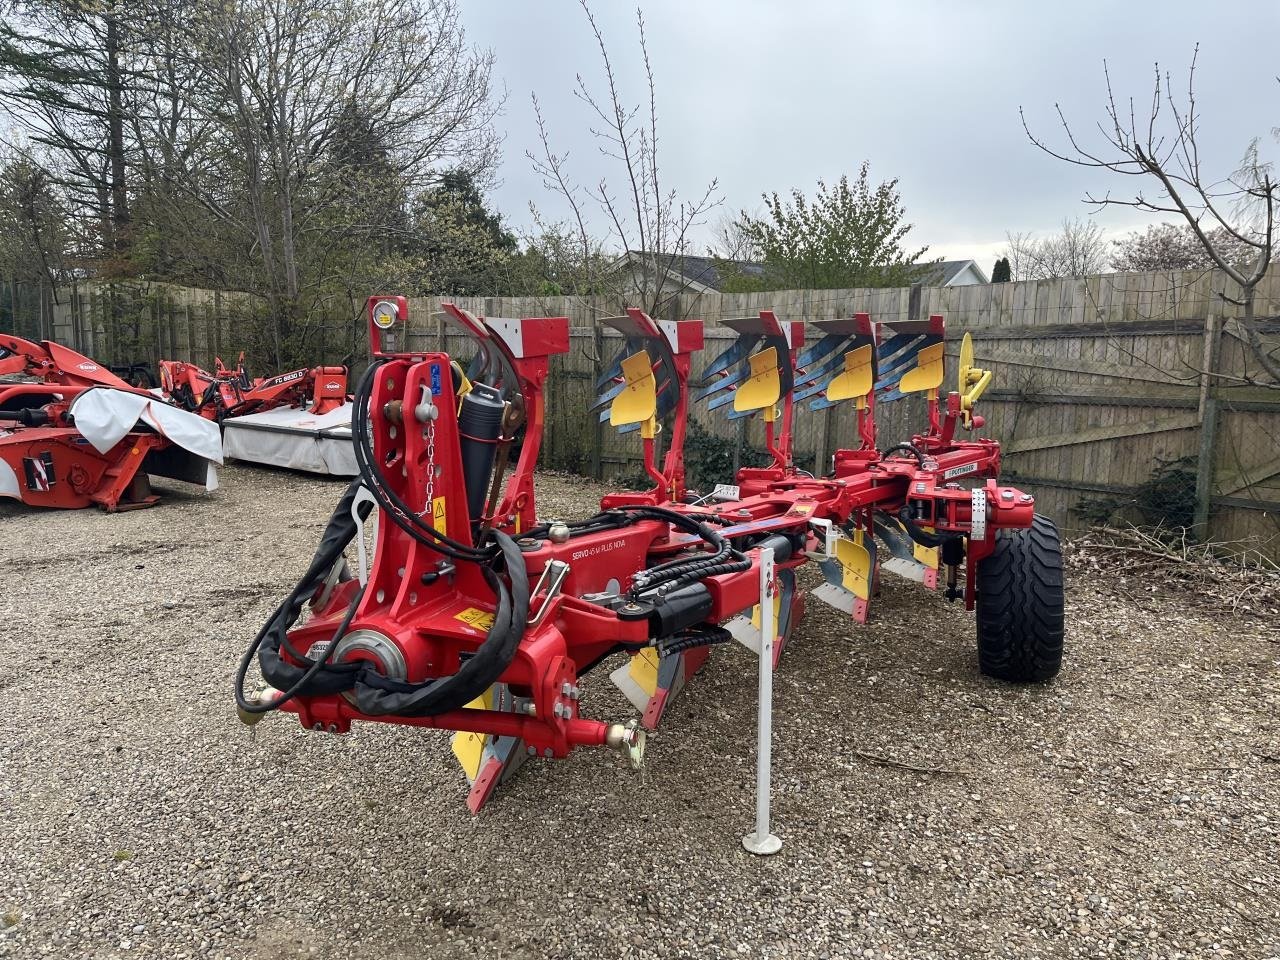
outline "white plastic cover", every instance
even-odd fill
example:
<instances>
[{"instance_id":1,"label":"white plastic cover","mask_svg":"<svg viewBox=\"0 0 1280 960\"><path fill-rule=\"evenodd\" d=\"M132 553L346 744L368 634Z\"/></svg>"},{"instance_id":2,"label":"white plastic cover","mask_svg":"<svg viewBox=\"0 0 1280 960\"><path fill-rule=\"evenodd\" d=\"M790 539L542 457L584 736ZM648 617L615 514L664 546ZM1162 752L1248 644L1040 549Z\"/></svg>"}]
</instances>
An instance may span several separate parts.
<instances>
[{"instance_id":1,"label":"white plastic cover","mask_svg":"<svg viewBox=\"0 0 1280 960\"><path fill-rule=\"evenodd\" d=\"M73 400L69 411L74 418L76 429L100 452L105 453L111 449L141 422L150 427L177 446L208 462L206 488L213 491L217 486L215 465L223 462L220 432L217 424L147 395L111 388L101 387L85 391Z\"/></svg>"},{"instance_id":2,"label":"white plastic cover","mask_svg":"<svg viewBox=\"0 0 1280 960\"><path fill-rule=\"evenodd\" d=\"M223 462L218 426L211 421L146 395L110 388L96 388L82 393L72 402L70 409L77 429L99 452L106 453L139 423L143 422L180 447L218 464Z\"/></svg>"},{"instance_id":3,"label":"white plastic cover","mask_svg":"<svg viewBox=\"0 0 1280 960\"><path fill-rule=\"evenodd\" d=\"M358 475L352 444L351 421L352 404L344 405L318 417L305 410L286 407L224 420L223 449L228 458L328 475L351 477Z\"/></svg>"},{"instance_id":4,"label":"white plastic cover","mask_svg":"<svg viewBox=\"0 0 1280 960\"><path fill-rule=\"evenodd\" d=\"M10 466L4 461L0 459L0 497L7 497L21 499L21 494L16 474ZM1 435L5 431L0 431Z\"/></svg>"}]
</instances>

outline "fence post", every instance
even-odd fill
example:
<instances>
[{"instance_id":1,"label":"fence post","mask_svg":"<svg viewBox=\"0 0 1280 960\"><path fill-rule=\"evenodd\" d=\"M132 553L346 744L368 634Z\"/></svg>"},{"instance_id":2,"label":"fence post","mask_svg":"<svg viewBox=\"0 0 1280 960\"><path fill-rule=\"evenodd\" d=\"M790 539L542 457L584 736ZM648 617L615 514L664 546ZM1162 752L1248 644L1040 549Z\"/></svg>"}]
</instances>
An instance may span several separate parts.
<instances>
[{"instance_id":1,"label":"fence post","mask_svg":"<svg viewBox=\"0 0 1280 960\"><path fill-rule=\"evenodd\" d=\"M1201 429L1196 474L1194 529L1195 538L1203 542L1209 540L1211 504L1214 489L1215 455L1219 403L1212 379L1218 365L1222 325L1218 316L1211 314L1206 317L1201 368L1200 401Z\"/></svg>"},{"instance_id":2,"label":"fence post","mask_svg":"<svg viewBox=\"0 0 1280 960\"><path fill-rule=\"evenodd\" d=\"M834 446L832 438L835 407L828 407L823 411L819 429L815 449L813 472L815 476L825 476L830 452Z\"/></svg>"},{"instance_id":3,"label":"fence post","mask_svg":"<svg viewBox=\"0 0 1280 960\"><path fill-rule=\"evenodd\" d=\"M588 386L588 397L594 396L594 389L605 368L603 331L599 318L593 312L589 318L592 326L592 339L594 359L591 369L591 379ZM592 432L590 459L591 476L598 481L603 479L602 451L604 440L603 424L597 412L591 410Z\"/></svg>"},{"instance_id":4,"label":"fence post","mask_svg":"<svg viewBox=\"0 0 1280 960\"><path fill-rule=\"evenodd\" d=\"M221 306L221 292L215 289L212 305L212 315L214 335L213 356L221 356L223 351L223 316ZM205 307L210 306L206 300ZM231 331L228 329L228 337ZM210 365L212 366L212 357Z\"/></svg>"}]
</instances>

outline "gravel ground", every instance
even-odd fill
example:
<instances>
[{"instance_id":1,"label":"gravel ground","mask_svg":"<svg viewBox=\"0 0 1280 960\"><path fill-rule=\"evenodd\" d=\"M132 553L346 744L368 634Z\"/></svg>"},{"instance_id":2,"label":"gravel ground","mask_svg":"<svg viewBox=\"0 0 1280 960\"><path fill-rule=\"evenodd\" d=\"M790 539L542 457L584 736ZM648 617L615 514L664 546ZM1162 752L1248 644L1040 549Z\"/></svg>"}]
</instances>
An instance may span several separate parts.
<instances>
[{"instance_id":1,"label":"gravel ground","mask_svg":"<svg viewBox=\"0 0 1280 960\"><path fill-rule=\"evenodd\" d=\"M721 649L670 712L639 775L608 751L580 751L565 762L532 761L473 819L444 734L368 724L343 737L305 733L291 717L273 716L250 733L231 710L230 675L243 646L304 566L341 484L234 466L212 497L168 485L160 508L115 516L0 507L0 813L0 957L433 958L471 957L1280 957L1280 651L1275 620L1189 601L1188 595L1093 572L1069 584L1069 658L1060 679L1042 688L1010 688L977 676L970 616L910 584L890 582L864 628L813 601L777 676L774 809L783 852L756 860L739 847L752 813L754 663L743 649ZM580 515L593 508L597 487L551 476L542 485L546 515ZM585 709L610 720L627 714L601 669L586 680Z\"/></svg>"}]
</instances>

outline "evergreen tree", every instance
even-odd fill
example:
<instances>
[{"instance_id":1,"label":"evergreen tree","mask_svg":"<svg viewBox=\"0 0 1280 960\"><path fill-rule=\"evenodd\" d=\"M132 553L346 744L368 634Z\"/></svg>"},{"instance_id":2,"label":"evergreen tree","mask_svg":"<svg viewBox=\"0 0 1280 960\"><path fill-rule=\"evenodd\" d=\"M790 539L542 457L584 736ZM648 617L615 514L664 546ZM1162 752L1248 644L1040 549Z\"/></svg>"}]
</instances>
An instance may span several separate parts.
<instances>
[{"instance_id":1,"label":"evergreen tree","mask_svg":"<svg viewBox=\"0 0 1280 960\"><path fill-rule=\"evenodd\" d=\"M995 261L990 281L993 283L1001 283L1010 282L1011 278L1011 267L1008 257L1001 257Z\"/></svg>"}]
</instances>

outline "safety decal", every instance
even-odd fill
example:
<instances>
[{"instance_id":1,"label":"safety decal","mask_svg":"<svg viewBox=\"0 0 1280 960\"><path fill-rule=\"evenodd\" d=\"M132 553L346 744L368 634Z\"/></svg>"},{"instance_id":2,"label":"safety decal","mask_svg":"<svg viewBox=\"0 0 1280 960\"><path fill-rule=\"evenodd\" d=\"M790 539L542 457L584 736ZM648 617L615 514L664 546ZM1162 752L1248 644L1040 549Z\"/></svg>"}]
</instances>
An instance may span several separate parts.
<instances>
[{"instance_id":1,"label":"safety decal","mask_svg":"<svg viewBox=\"0 0 1280 960\"><path fill-rule=\"evenodd\" d=\"M461 621L470 626L487 631L491 628L494 621L494 614L474 607L469 607L455 615L454 619Z\"/></svg>"},{"instance_id":2,"label":"safety decal","mask_svg":"<svg viewBox=\"0 0 1280 960\"><path fill-rule=\"evenodd\" d=\"M53 456L49 450L36 457L22 459L27 487L29 491L48 492L56 483Z\"/></svg>"}]
</instances>

